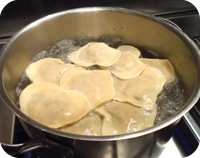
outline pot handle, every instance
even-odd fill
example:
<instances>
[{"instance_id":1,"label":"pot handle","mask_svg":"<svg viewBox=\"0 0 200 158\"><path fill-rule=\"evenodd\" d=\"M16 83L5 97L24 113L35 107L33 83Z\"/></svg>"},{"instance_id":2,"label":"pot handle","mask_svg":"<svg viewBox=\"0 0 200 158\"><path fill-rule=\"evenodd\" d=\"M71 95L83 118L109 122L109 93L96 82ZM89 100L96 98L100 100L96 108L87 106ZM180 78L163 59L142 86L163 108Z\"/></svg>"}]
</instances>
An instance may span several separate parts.
<instances>
[{"instance_id":1,"label":"pot handle","mask_svg":"<svg viewBox=\"0 0 200 158\"><path fill-rule=\"evenodd\" d=\"M10 155L15 157L21 154L23 154L30 151L42 148L46 148L50 149L54 148L54 150L60 153L63 153L64 155L68 155L69 157L73 155L73 149L71 147L65 146L50 140L46 138L41 138L43 139L39 139L31 140L31 141L19 144L5 144L3 143L1 144L3 149L4 149L6 153Z\"/></svg>"}]
</instances>

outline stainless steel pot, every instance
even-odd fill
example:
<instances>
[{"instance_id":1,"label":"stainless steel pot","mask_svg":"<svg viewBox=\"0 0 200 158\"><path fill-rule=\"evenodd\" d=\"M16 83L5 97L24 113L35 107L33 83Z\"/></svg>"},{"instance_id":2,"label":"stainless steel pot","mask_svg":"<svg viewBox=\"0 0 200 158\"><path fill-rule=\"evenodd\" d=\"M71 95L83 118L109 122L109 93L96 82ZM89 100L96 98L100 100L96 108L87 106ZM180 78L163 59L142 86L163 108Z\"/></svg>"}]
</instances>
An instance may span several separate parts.
<instances>
[{"instance_id":1,"label":"stainless steel pot","mask_svg":"<svg viewBox=\"0 0 200 158\"><path fill-rule=\"evenodd\" d=\"M17 33L6 46L4 46L0 64L0 88L1 98L10 110L20 119L23 126L27 133L33 140L36 145L30 145L25 147L26 151L34 148L50 148L51 150L42 149L50 158L53 151L69 157L100 158L133 158L143 157L154 158L159 156L170 138L176 125L180 118L190 110L197 101L199 97L200 79L200 57L199 50L191 39L177 28L158 18L142 13L135 11L119 8L84 8L61 12L45 17L32 23ZM145 130L128 134L113 136L105 136L99 137L75 135L61 132L44 126L28 117L19 110L15 105L18 99L15 91L16 87L19 82L24 71L33 56L37 53L63 39L67 39L89 37L100 37L102 36L109 36L116 37L153 51L170 60L176 71L183 81L187 101L183 108L162 123Z\"/></svg>"}]
</instances>

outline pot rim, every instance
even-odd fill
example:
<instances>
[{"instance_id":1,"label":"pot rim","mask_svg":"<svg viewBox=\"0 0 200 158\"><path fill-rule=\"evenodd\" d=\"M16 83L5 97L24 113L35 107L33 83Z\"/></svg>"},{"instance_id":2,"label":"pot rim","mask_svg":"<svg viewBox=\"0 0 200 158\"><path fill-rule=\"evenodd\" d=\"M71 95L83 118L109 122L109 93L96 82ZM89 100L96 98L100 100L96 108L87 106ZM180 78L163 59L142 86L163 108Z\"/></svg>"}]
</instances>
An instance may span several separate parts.
<instances>
[{"instance_id":1,"label":"pot rim","mask_svg":"<svg viewBox=\"0 0 200 158\"><path fill-rule=\"evenodd\" d=\"M31 125L45 132L59 136L74 139L80 140L95 141L111 141L127 139L134 138L149 134L164 128L177 121L191 109L195 104L198 100L200 96L200 70L198 70L198 80L195 88L189 100L185 103L186 105L180 110L175 114L161 123L154 126L137 132L125 134L110 136L92 136L78 135L64 132L53 129L45 126L37 122L30 118L26 115L13 103L10 100L6 94L2 81L2 62L6 53L9 48L15 41L22 33L32 27L33 27L42 22L49 19L64 15L80 13L89 12L107 11L111 11L116 12L114 11L130 14L136 14L148 18L161 24L175 32L175 33L181 37L181 39L189 45L193 51L197 61L197 66L200 67L200 53L198 48L194 42L183 32L174 26L166 22L161 19L145 13L139 11L122 8L116 7L86 7L84 8L80 8L63 11L48 15L33 22L26 26L16 33L6 45L2 48L2 52L0 62L0 96L3 101L10 110L21 119Z\"/></svg>"}]
</instances>

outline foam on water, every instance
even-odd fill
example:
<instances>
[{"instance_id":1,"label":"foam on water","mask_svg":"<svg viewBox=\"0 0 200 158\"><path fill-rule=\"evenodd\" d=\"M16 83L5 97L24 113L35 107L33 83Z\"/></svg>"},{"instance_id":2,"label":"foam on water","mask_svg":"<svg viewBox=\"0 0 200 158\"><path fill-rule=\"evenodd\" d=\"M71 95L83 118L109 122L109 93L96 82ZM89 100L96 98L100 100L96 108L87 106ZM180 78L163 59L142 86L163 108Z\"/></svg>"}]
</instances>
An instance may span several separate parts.
<instances>
[{"instance_id":1,"label":"foam on water","mask_svg":"<svg viewBox=\"0 0 200 158\"><path fill-rule=\"evenodd\" d=\"M85 45L89 42L103 42L110 46L111 47L116 48L121 45L128 44L130 45L131 43L120 40L122 39L111 37L103 37L96 39L90 38L86 38L71 40L73 39L65 39L46 49L42 51L37 54L32 58L31 63L32 63L41 59L50 57L54 58L58 58L62 60L63 62L67 63L71 63L67 58L68 54L72 52L77 50L81 47ZM155 120L155 124L161 123L164 120L168 118L174 114L179 110L181 109L184 104L184 90L180 78L176 78L174 81L165 86L163 90L159 95L157 101L158 109L157 115ZM19 96L21 92L27 85L31 83L26 75L24 74L21 79L21 81L18 85L16 89L17 96ZM161 59L162 57L151 51L144 48L137 48L141 51L142 57L149 58L154 58ZM96 66L92 66L94 67L92 67L87 68L93 70L96 69L100 69Z\"/></svg>"}]
</instances>

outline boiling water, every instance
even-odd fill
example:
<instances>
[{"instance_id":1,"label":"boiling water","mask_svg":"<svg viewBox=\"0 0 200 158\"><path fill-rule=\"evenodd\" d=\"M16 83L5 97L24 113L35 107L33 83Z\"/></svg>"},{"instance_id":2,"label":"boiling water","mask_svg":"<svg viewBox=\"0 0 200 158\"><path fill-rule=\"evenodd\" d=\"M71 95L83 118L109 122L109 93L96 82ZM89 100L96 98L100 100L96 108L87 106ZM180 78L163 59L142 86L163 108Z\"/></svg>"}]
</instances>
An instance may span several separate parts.
<instances>
[{"instance_id":1,"label":"boiling water","mask_svg":"<svg viewBox=\"0 0 200 158\"><path fill-rule=\"evenodd\" d=\"M71 63L67 58L68 54L72 52L77 50L81 47L85 45L89 42L103 42L110 46L111 47L116 48L121 45L127 44L131 45L132 44L121 40L117 38L109 37L103 37L96 39L88 38L84 38L76 40L63 40L37 54L32 58L31 63L35 62L41 59L50 57L62 59L61 60L66 63ZM156 104L157 102L158 107L157 110L158 110L154 125L155 124L157 124L168 118L174 114L180 109L181 109L184 104L184 91L183 87L179 78L176 78L174 81L165 86L163 90L159 95ZM16 89L17 95L19 96L21 92L27 85L31 83L27 76L24 74L22 77L21 81L18 85ZM142 57L149 58L154 58L161 59L162 57L151 51L141 48L137 47L141 52ZM87 68L91 70L98 69L99 69L97 66L94 66Z\"/></svg>"}]
</instances>

